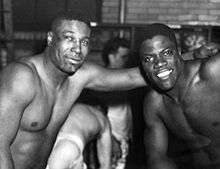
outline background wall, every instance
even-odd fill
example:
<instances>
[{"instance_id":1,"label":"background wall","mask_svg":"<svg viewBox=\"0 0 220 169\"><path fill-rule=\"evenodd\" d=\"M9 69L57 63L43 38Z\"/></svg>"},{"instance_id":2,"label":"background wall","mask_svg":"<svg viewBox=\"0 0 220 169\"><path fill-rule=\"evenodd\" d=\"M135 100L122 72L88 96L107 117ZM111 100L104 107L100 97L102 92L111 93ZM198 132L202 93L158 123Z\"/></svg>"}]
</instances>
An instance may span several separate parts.
<instances>
[{"instance_id":1,"label":"background wall","mask_svg":"<svg viewBox=\"0 0 220 169\"><path fill-rule=\"evenodd\" d=\"M144 24L155 22L160 22L173 25L185 24L214 25L220 25L220 0L126 0L126 6L125 23ZM102 15L102 19L103 23L117 23L118 17L118 12L119 0L103 0Z\"/></svg>"},{"instance_id":2,"label":"background wall","mask_svg":"<svg viewBox=\"0 0 220 169\"><path fill-rule=\"evenodd\" d=\"M101 0L12 0L13 16L14 29L17 30L29 31L36 30L41 31L50 29L50 25L52 20L57 14L58 13L68 10L72 11L79 10L83 10L83 14L84 13L91 18L90 19L94 22L99 22L100 20L101 6Z\"/></svg>"}]
</instances>

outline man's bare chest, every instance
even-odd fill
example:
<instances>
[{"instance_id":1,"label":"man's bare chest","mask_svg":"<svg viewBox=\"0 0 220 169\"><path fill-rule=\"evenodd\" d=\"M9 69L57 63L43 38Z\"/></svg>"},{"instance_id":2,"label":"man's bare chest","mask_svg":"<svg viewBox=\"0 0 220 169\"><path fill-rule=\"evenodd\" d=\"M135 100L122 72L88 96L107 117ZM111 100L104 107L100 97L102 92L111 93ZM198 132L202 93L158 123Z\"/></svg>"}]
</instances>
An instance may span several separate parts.
<instances>
[{"instance_id":1,"label":"man's bare chest","mask_svg":"<svg viewBox=\"0 0 220 169\"><path fill-rule=\"evenodd\" d=\"M202 88L192 88L186 92L184 96L178 103L170 99L164 99L165 109L165 113L163 117L166 119L166 125L173 131L175 135L187 140L193 140L197 134L206 137L210 139L219 140L220 138L220 93L216 92L210 88L200 87Z\"/></svg>"},{"instance_id":2,"label":"man's bare chest","mask_svg":"<svg viewBox=\"0 0 220 169\"><path fill-rule=\"evenodd\" d=\"M56 93L50 92L39 92L34 99L26 108L24 111L21 121L21 129L25 130L36 131L45 130L43 129L50 128L55 129L63 123L67 117L75 101L79 95L81 91L79 88L69 89L66 88Z\"/></svg>"}]
</instances>

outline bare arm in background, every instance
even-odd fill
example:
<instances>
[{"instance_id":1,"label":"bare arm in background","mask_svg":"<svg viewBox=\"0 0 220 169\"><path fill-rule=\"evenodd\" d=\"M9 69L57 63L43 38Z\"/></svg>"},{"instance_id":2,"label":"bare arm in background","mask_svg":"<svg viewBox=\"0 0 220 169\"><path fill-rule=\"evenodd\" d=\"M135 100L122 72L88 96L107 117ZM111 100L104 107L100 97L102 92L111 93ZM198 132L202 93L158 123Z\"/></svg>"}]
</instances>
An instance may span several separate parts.
<instances>
[{"instance_id":1,"label":"bare arm in background","mask_svg":"<svg viewBox=\"0 0 220 169\"><path fill-rule=\"evenodd\" d=\"M97 154L100 165L100 169L111 169L111 162L112 144L111 131L109 121L106 119L104 119L104 122L103 129L99 136L97 140Z\"/></svg>"}]
</instances>

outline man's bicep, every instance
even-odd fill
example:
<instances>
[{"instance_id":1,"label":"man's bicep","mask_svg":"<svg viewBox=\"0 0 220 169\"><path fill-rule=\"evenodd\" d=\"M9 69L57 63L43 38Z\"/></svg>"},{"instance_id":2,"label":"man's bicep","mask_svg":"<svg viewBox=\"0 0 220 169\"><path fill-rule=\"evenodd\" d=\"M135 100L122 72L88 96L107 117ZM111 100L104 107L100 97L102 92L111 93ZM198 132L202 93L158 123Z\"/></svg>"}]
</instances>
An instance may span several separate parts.
<instances>
[{"instance_id":1,"label":"man's bicep","mask_svg":"<svg viewBox=\"0 0 220 169\"><path fill-rule=\"evenodd\" d=\"M156 155L162 156L166 156L167 148L168 144L167 135L166 131L162 123L158 121L153 121L155 122L151 122L151 124L151 125L147 125L145 132L145 142L146 150L147 150L149 154L147 155L152 156L158 156ZM152 123L153 123L154 123L153 126Z\"/></svg>"},{"instance_id":2,"label":"man's bicep","mask_svg":"<svg viewBox=\"0 0 220 169\"><path fill-rule=\"evenodd\" d=\"M145 133L144 138L145 146L147 153L149 157L158 158L158 156L165 156L167 151L168 143L167 133L166 129L162 120L159 116L158 109L158 105L155 104L157 103L151 103L155 101L151 100L145 99L144 106L144 111L145 129Z\"/></svg>"}]
</instances>

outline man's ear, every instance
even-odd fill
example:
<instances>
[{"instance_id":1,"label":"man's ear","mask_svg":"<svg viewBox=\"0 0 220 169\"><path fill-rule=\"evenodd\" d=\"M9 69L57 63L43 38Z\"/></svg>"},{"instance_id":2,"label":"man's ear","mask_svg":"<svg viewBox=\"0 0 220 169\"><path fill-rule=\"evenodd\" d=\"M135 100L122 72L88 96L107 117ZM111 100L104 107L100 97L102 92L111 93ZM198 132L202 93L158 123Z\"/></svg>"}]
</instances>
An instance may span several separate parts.
<instances>
[{"instance_id":1,"label":"man's ear","mask_svg":"<svg viewBox=\"0 0 220 169\"><path fill-rule=\"evenodd\" d=\"M49 31L47 34L47 45L50 46L51 46L53 37L53 32Z\"/></svg>"}]
</instances>

